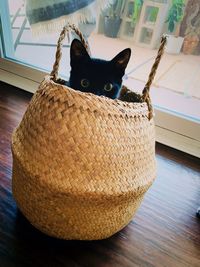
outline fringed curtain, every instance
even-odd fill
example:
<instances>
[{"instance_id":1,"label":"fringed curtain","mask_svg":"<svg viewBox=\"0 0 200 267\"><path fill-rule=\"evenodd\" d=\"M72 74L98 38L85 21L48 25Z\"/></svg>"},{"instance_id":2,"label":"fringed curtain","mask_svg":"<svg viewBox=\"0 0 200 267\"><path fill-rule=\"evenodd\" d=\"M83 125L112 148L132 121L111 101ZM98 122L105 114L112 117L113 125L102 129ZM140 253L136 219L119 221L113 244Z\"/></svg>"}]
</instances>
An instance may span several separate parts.
<instances>
[{"instance_id":1,"label":"fringed curtain","mask_svg":"<svg viewBox=\"0 0 200 267\"><path fill-rule=\"evenodd\" d=\"M26 15L29 21L33 34L36 35L43 33L47 33L51 32L58 31L65 25L68 23L72 23L77 25L81 22L94 22L97 15L98 10L104 9L109 5L115 1L113 0L106 1L104 0L44 0L41 1L37 0L26 0Z\"/></svg>"}]
</instances>

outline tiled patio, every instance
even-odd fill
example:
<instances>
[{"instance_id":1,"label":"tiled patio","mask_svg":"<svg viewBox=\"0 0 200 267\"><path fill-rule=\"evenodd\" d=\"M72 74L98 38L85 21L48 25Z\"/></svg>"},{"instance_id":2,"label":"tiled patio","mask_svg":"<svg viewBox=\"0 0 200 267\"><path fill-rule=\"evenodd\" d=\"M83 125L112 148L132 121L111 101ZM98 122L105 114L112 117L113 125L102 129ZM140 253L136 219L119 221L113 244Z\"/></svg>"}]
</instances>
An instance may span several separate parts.
<instances>
[{"instance_id":1,"label":"tiled patio","mask_svg":"<svg viewBox=\"0 0 200 267\"><path fill-rule=\"evenodd\" d=\"M157 105L184 115L195 118L200 119L200 56L186 55L181 53L178 55L170 55L165 53L155 78L152 89L153 102ZM25 16L24 8L20 5L20 1L15 1L9 0L14 45L15 47L15 55L18 60L50 71L54 61L54 57L56 49L56 44L58 37L58 33L33 39L28 22ZM136 46L131 43L124 40L109 38L99 34L92 34L89 40L93 56L107 59L111 59L115 55L121 50L127 47L132 48L132 56L126 72L130 72L128 80L124 81L135 90L141 90L146 81L155 57L157 51ZM64 49L60 72L63 75L68 77L70 69L69 62L69 45L67 44Z\"/></svg>"}]
</instances>

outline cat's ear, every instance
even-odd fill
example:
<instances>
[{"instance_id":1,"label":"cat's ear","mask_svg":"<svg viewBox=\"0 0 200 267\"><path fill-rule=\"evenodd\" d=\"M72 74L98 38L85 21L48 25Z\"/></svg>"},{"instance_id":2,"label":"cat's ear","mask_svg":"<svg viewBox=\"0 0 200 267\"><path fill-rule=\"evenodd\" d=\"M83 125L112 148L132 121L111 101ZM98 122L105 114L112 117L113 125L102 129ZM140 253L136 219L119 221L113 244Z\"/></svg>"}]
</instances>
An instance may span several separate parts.
<instances>
[{"instance_id":1,"label":"cat's ear","mask_svg":"<svg viewBox=\"0 0 200 267\"><path fill-rule=\"evenodd\" d=\"M82 42L77 39L74 39L71 44L70 53L71 62L71 66L72 66L77 63L81 60L89 59L90 57L84 46L83 46Z\"/></svg>"},{"instance_id":2,"label":"cat's ear","mask_svg":"<svg viewBox=\"0 0 200 267\"><path fill-rule=\"evenodd\" d=\"M125 49L115 56L111 61L117 69L122 70L120 71L125 71L125 67L126 68L128 63L130 59L131 54L131 50L132 49L128 48L126 49Z\"/></svg>"}]
</instances>

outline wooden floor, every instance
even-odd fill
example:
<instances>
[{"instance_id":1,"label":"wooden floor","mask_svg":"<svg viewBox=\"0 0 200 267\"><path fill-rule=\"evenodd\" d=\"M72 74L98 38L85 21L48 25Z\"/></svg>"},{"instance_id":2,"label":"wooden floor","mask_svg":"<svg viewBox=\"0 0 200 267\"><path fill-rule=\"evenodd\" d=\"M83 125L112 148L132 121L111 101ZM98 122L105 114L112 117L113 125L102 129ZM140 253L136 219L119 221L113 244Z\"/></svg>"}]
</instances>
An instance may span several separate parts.
<instances>
[{"instance_id":1,"label":"wooden floor","mask_svg":"<svg viewBox=\"0 0 200 267\"><path fill-rule=\"evenodd\" d=\"M0 267L35 267L46 266L51 267L63 266L106 267L111 266L116 267L145 266L172 267L184 266L191 267L193 266L200 267L200 220L195 215L196 209L200 203L200 160L162 145L158 144L156 148L157 152L158 174L156 181L148 192L140 208L130 224L120 232L106 240L92 242L70 241L63 241L51 238L46 236L31 226L19 212L13 199L11 189L12 158L10 148L10 140L12 131L18 124L24 112L31 97L31 94L24 92L2 83L0 83Z\"/></svg>"}]
</instances>

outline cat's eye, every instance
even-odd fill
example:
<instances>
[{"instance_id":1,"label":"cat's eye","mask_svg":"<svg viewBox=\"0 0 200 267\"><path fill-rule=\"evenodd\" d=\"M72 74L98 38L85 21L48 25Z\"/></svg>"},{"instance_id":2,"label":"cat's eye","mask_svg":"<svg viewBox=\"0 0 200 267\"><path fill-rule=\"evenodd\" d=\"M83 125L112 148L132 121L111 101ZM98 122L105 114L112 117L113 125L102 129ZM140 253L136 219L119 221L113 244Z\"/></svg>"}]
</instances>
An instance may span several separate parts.
<instances>
[{"instance_id":1,"label":"cat's eye","mask_svg":"<svg viewBox=\"0 0 200 267\"><path fill-rule=\"evenodd\" d=\"M112 83L107 83L106 85L105 83L104 90L106 91L110 91L114 88L113 87Z\"/></svg>"},{"instance_id":2,"label":"cat's eye","mask_svg":"<svg viewBox=\"0 0 200 267\"><path fill-rule=\"evenodd\" d=\"M89 80L85 79L82 79L81 82L81 86L85 88L87 88L88 87L90 83L89 84Z\"/></svg>"}]
</instances>

